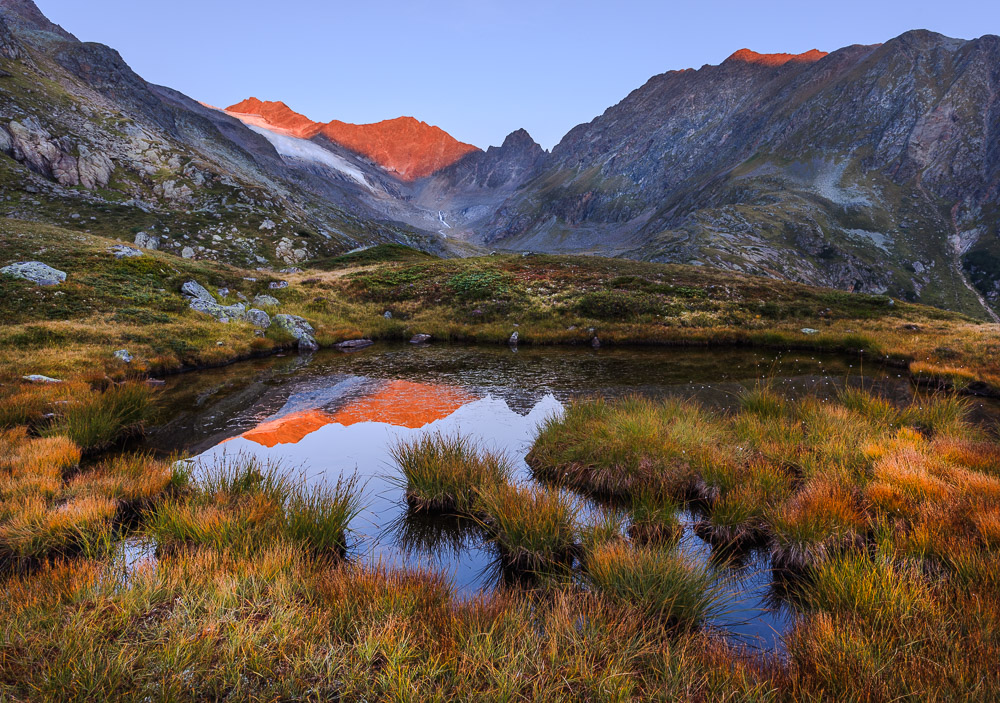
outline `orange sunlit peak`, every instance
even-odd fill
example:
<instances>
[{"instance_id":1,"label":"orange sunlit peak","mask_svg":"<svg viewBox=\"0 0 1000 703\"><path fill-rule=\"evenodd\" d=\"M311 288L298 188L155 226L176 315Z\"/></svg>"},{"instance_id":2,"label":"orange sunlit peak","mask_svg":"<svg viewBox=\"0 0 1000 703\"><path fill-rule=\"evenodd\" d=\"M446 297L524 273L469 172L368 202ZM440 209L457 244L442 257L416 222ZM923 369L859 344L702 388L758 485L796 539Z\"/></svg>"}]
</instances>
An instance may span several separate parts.
<instances>
[{"instance_id":1,"label":"orange sunlit peak","mask_svg":"<svg viewBox=\"0 0 1000 703\"><path fill-rule=\"evenodd\" d=\"M779 53L763 54L744 48L733 53L726 61L754 64L769 67L775 67L782 66L788 63L815 63L829 54L815 49L799 54Z\"/></svg>"}]
</instances>

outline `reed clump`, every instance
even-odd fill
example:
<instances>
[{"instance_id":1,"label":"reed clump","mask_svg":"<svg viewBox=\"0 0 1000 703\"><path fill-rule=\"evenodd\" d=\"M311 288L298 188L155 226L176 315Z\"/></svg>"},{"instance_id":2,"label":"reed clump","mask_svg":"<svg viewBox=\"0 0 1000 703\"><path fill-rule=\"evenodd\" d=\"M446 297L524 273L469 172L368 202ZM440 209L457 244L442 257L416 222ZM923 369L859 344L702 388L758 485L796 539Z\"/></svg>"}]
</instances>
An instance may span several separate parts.
<instances>
[{"instance_id":1,"label":"reed clump","mask_svg":"<svg viewBox=\"0 0 1000 703\"><path fill-rule=\"evenodd\" d=\"M44 432L53 436L67 436L86 451L93 451L105 449L125 437L141 433L151 415L154 391L142 381L129 381L119 384L115 384L102 391L95 390L68 401L57 409L51 425Z\"/></svg>"},{"instance_id":2,"label":"reed clump","mask_svg":"<svg viewBox=\"0 0 1000 703\"><path fill-rule=\"evenodd\" d=\"M697 564L679 553L649 547L633 548L621 543L606 543L587 555L586 582L594 589L626 607L637 609L646 616L663 621L668 627L689 630L695 629L720 611L720 590L716 582L716 575L706 566Z\"/></svg>"},{"instance_id":3,"label":"reed clump","mask_svg":"<svg viewBox=\"0 0 1000 703\"><path fill-rule=\"evenodd\" d=\"M82 452L78 445L65 436L31 437L24 427L0 431L0 567L34 568L46 561L73 556L93 554L110 548L124 522L133 521L141 511L161 500L177 480L168 463L140 455L112 458L80 470Z\"/></svg>"},{"instance_id":4,"label":"reed clump","mask_svg":"<svg viewBox=\"0 0 1000 703\"><path fill-rule=\"evenodd\" d=\"M460 436L448 437L437 434L425 434L411 441L400 442L392 450L392 454L405 480L407 501L412 509L423 512L435 512L472 516L480 512L479 499L482 492L507 483L512 473L511 461L501 453L479 447L469 438Z\"/></svg>"},{"instance_id":5,"label":"reed clump","mask_svg":"<svg viewBox=\"0 0 1000 703\"><path fill-rule=\"evenodd\" d=\"M309 486L289 479L285 470L278 464L262 462L251 456L223 456L211 464L194 468L195 478L182 498L163 503L150 515L148 530L167 555L201 547L250 556L275 543L284 541L301 546L312 554L342 558L347 552L348 525L360 508L356 480L342 477L335 485Z\"/></svg>"},{"instance_id":6,"label":"reed clump","mask_svg":"<svg viewBox=\"0 0 1000 703\"><path fill-rule=\"evenodd\" d=\"M569 568L578 552L579 517L577 508L568 495L556 489L540 486L523 487L511 484L497 484L481 494L484 528L498 550L504 568L517 573L538 574L560 567Z\"/></svg>"}]
</instances>

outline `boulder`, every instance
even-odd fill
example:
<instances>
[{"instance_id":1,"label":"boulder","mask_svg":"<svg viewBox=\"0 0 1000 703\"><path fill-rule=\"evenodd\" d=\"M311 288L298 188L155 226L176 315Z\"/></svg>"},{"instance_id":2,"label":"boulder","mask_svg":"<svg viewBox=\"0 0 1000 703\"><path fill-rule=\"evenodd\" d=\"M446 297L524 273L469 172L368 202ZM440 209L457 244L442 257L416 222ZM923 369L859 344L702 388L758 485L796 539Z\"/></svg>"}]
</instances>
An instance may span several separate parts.
<instances>
[{"instance_id":1,"label":"boulder","mask_svg":"<svg viewBox=\"0 0 1000 703\"><path fill-rule=\"evenodd\" d=\"M430 334L425 334L421 333L413 336L410 341L411 344L425 344L429 342L432 337Z\"/></svg>"},{"instance_id":2,"label":"boulder","mask_svg":"<svg viewBox=\"0 0 1000 703\"><path fill-rule=\"evenodd\" d=\"M182 249L181 254L182 258L189 259L193 259L195 255L194 249L188 246L187 246Z\"/></svg>"},{"instance_id":3,"label":"boulder","mask_svg":"<svg viewBox=\"0 0 1000 703\"><path fill-rule=\"evenodd\" d=\"M79 155L77 162L78 177L80 185L90 190L101 187L106 187L110 181L115 167L110 157L103 153L90 151L86 145L82 144L78 147Z\"/></svg>"},{"instance_id":4,"label":"boulder","mask_svg":"<svg viewBox=\"0 0 1000 703\"><path fill-rule=\"evenodd\" d=\"M383 315L384 318L388 320L393 318L392 313L391 311L385 311Z\"/></svg>"},{"instance_id":5,"label":"boulder","mask_svg":"<svg viewBox=\"0 0 1000 703\"><path fill-rule=\"evenodd\" d=\"M32 383L40 383L51 384L62 383L62 379L57 379L38 374L33 374L21 377L25 380Z\"/></svg>"},{"instance_id":6,"label":"boulder","mask_svg":"<svg viewBox=\"0 0 1000 703\"><path fill-rule=\"evenodd\" d=\"M242 303L238 303L228 306L224 306L214 301L210 301L199 298L190 299L189 307L196 311L208 314L220 321L226 323L233 319L240 319L245 316L246 308Z\"/></svg>"},{"instance_id":7,"label":"boulder","mask_svg":"<svg viewBox=\"0 0 1000 703\"><path fill-rule=\"evenodd\" d=\"M287 288L290 284L286 281L273 281L269 283L269 288L273 290Z\"/></svg>"},{"instance_id":8,"label":"boulder","mask_svg":"<svg viewBox=\"0 0 1000 703\"><path fill-rule=\"evenodd\" d=\"M354 339L352 340L346 340L336 344L335 347L343 351L352 351L362 349L370 346L375 343L369 339Z\"/></svg>"},{"instance_id":9,"label":"boulder","mask_svg":"<svg viewBox=\"0 0 1000 703\"><path fill-rule=\"evenodd\" d=\"M125 363L132 363L133 357L126 349L122 349L114 352L114 357L119 360Z\"/></svg>"},{"instance_id":10,"label":"boulder","mask_svg":"<svg viewBox=\"0 0 1000 703\"><path fill-rule=\"evenodd\" d=\"M143 256L143 252L138 249L124 245L114 245L108 250L114 255L116 259L140 257Z\"/></svg>"},{"instance_id":11,"label":"boulder","mask_svg":"<svg viewBox=\"0 0 1000 703\"><path fill-rule=\"evenodd\" d=\"M135 235L134 244L139 247L152 250L157 250L159 246L159 239L157 236L149 234L145 232L140 232Z\"/></svg>"},{"instance_id":12,"label":"boulder","mask_svg":"<svg viewBox=\"0 0 1000 703\"><path fill-rule=\"evenodd\" d=\"M0 268L0 272L18 278L30 281L40 286L53 286L58 285L66 280L67 274L41 262L35 261L19 262Z\"/></svg>"},{"instance_id":13,"label":"boulder","mask_svg":"<svg viewBox=\"0 0 1000 703\"><path fill-rule=\"evenodd\" d=\"M252 304L257 307L276 307L280 305L280 302L272 296L268 295L257 295L253 300Z\"/></svg>"},{"instance_id":14,"label":"boulder","mask_svg":"<svg viewBox=\"0 0 1000 703\"><path fill-rule=\"evenodd\" d=\"M296 242L288 238L282 238L277 245L275 253L277 258L288 264L294 264L305 260L308 256L308 251L304 248L296 247Z\"/></svg>"},{"instance_id":15,"label":"boulder","mask_svg":"<svg viewBox=\"0 0 1000 703\"><path fill-rule=\"evenodd\" d=\"M810 328L806 327L801 329L801 333L808 335L813 335L818 334L819 330L812 328Z\"/></svg>"},{"instance_id":16,"label":"boulder","mask_svg":"<svg viewBox=\"0 0 1000 703\"><path fill-rule=\"evenodd\" d=\"M272 325L280 329L288 332L296 339L299 350L311 351L319 349L319 345L314 336L315 329L304 319L298 316L284 314L280 314L273 317L271 321Z\"/></svg>"},{"instance_id":17,"label":"boulder","mask_svg":"<svg viewBox=\"0 0 1000 703\"><path fill-rule=\"evenodd\" d=\"M271 318L265 311L258 309L252 308L245 313L244 318L256 328L261 329L267 329L271 324Z\"/></svg>"},{"instance_id":18,"label":"boulder","mask_svg":"<svg viewBox=\"0 0 1000 703\"><path fill-rule=\"evenodd\" d=\"M191 280L184 283L181 288L181 293L189 298L199 299L215 303L216 301L213 295L205 288L195 281Z\"/></svg>"}]
</instances>

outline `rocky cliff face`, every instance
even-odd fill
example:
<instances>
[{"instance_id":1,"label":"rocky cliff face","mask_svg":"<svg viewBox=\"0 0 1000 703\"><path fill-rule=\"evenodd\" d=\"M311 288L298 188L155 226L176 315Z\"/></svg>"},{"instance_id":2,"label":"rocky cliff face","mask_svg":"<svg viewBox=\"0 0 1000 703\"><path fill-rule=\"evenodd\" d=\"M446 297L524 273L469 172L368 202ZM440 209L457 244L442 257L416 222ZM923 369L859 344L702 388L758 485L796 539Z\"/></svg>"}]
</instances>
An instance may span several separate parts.
<instances>
[{"instance_id":1,"label":"rocky cliff face","mask_svg":"<svg viewBox=\"0 0 1000 703\"><path fill-rule=\"evenodd\" d=\"M495 246L544 249L583 249L661 260L696 262L852 289L883 292L983 314L982 298L996 305L1000 278L997 208L1000 185L1000 100L1000 38L989 36L966 42L916 30L878 46L853 46L828 54L760 55L743 49L720 65L658 75L595 120L572 130L545 160L540 173L499 207L482 235Z\"/></svg>"},{"instance_id":2,"label":"rocky cliff face","mask_svg":"<svg viewBox=\"0 0 1000 703\"><path fill-rule=\"evenodd\" d=\"M226 109L228 113L238 116L249 115L261 118L270 126L296 137L308 139L321 134L333 142L370 159L384 169L404 181L411 181L428 176L454 163L469 153L478 151L477 147L460 142L443 130L410 117L402 117L371 124L358 125L335 120L325 124L313 122L306 117L293 111L281 102L264 102L252 97Z\"/></svg>"}]
</instances>

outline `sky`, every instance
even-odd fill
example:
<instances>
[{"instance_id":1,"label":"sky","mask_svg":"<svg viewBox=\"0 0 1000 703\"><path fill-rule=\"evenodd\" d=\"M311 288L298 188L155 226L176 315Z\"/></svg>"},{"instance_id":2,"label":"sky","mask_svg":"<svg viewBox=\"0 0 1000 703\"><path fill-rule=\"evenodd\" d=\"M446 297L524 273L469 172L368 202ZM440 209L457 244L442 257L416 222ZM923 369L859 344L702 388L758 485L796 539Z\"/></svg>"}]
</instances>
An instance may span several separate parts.
<instances>
[{"instance_id":1,"label":"sky","mask_svg":"<svg viewBox=\"0 0 1000 703\"><path fill-rule=\"evenodd\" d=\"M910 29L924 28L962 39L1000 33L1000 3L995 0L906 0L776 1L532 0L363 0L349 3L325 0L35 0L45 15L82 39L111 45L145 80L177 89L198 100L224 107L250 96L281 101L316 121L372 122L407 114L441 127L457 138L484 148L501 143L506 134L523 127L545 148L551 148L573 126L591 120L653 76L665 71L719 63L736 50L746 47L762 53L833 50L847 45L881 43Z\"/></svg>"}]
</instances>

